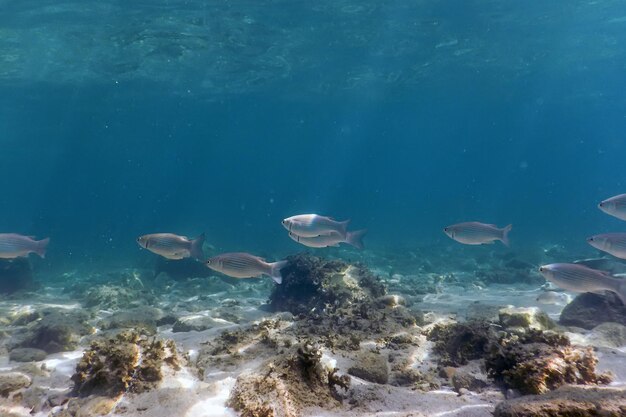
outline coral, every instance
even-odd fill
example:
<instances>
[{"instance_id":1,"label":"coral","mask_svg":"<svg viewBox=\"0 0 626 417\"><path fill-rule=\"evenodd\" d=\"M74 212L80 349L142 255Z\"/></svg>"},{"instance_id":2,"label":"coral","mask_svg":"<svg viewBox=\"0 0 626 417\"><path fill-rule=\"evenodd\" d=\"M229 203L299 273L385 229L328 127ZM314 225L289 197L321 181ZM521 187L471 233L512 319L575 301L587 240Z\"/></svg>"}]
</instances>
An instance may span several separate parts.
<instances>
[{"instance_id":1,"label":"coral","mask_svg":"<svg viewBox=\"0 0 626 417\"><path fill-rule=\"evenodd\" d=\"M439 363L443 366L454 366L465 365L470 360L482 358L488 350L489 345L495 338L495 332L490 324L482 321L473 321L464 323L456 323L444 325L437 325L432 328L428 335L428 339L435 342L434 350L440 357Z\"/></svg>"},{"instance_id":2,"label":"coral","mask_svg":"<svg viewBox=\"0 0 626 417\"><path fill-rule=\"evenodd\" d=\"M494 413L494 417L621 417L626 415L626 391L622 389L612 389L606 388L566 386L542 395L527 396L505 401L497 405Z\"/></svg>"},{"instance_id":3,"label":"coral","mask_svg":"<svg viewBox=\"0 0 626 417\"><path fill-rule=\"evenodd\" d=\"M73 390L75 394L82 397L94 394L113 397L126 392L142 392L153 388L162 378L161 369L164 363L175 369L180 368L175 345L173 341L150 340L141 336L136 332L121 332L114 337L94 341L77 365L75 374L71 378L75 385Z\"/></svg>"},{"instance_id":4,"label":"coral","mask_svg":"<svg viewBox=\"0 0 626 417\"><path fill-rule=\"evenodd\" d=\"M528 334L516 335L508 335L502 338L496 343L491 344L489 353L486 358L486 366L490 376L503 383L508 387L516 389L525 394L541 394L559 387L565 384L605 384L610 382L610 377L604 374L599 375L594 372L597 359L590 348L582 349L571 346L567 337L555 334L549 334L536 330L531 330Z\"/></svg>"},{"instance_id":5,"label":"coral","mask_svg":"<svg viewBox=\"0 0 626 417\"><path fill-rule=\"evenodd\" d=\"M303 407L314 406L320 406L327 410L341 404L341 389L347 390L349 386L349 376L338 376L336 368L323 364L321 351L311 343L305 342L293 351L276 357L270 361L266 362L258 372L239 376L227 404L246 417L292 417L299 416Z\"/></svg>"}]
</instances>

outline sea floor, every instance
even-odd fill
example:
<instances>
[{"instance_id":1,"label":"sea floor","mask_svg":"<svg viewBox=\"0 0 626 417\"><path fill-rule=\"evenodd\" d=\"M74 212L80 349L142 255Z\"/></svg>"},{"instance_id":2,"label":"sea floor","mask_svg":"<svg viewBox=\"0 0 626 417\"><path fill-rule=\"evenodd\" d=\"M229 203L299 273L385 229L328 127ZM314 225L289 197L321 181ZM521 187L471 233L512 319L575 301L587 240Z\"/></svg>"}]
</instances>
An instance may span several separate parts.
<instances>
[{"instance_id":1,"label":"sea floor","mask_svg":"<svg viewBox=\"0 0 626 417\"><path fill-rule=\"evenodd\" d=\"M132 269L112 269L107 271L71 271L46 278L39 289L0 298L0 388L3 375L18 373L26 378L22 388L0 397L0 416L33 416L106 415L131 417L148 416L212 417L238 415L227 403L238 377L259 370L273 353L270 345L258 348L259 340L254 337L237 345L235 355L222 359L201 357L224 331L250 330L251 326L272 318L276 324L272 334L287 335L296 320L290 313L268 311L267 300L274 284L269 279L233 280L216 276L175 280L162 273L155 278L152 270ZM394 350L374 337L360 342L361 350L375 350L404 361L406 365L425 374L437 368L437 356L424 336L425 329L435 324L497 315L498 309L506 306L538 307L556 321L564 305L538 303L537 297L544 289L541 283L496 284L475 280L466 270L425 273L423 263L416 261L413 269L409 262L391 272L384 255L372 254L368 266L386 284L389 293L402 296L410 309L424 312L424 323L407 331L416 343ZM62 414L73 383L71 379L84 352L96 337L124 329L141 328L152 337L174 340L181 360L180 369L164 369L163 380L153 389L140 393L127 393L109 403L83 404L84 411ZM351 375L349 392L339 404L331 407L307 406L299 411L306 416L491 416L497 403L504 401L506 393L494 387L477 392L463 390L460 395L448 383L429 390L414 384L374 383ZM68 324L84 325L54 347L49 345L42 348L57 353L35 352L31 361L19 362L10 359L9 351L28 337L35 324L49 314ZM558 328L577 345L594 347L600 371L610 370L614 376L612 386L626 389L626 346L612 346L589 331L575 328ZM360 352L321 347L324 361L337 367L339 375L346 375Z\"/></svg>"}]
</instances>

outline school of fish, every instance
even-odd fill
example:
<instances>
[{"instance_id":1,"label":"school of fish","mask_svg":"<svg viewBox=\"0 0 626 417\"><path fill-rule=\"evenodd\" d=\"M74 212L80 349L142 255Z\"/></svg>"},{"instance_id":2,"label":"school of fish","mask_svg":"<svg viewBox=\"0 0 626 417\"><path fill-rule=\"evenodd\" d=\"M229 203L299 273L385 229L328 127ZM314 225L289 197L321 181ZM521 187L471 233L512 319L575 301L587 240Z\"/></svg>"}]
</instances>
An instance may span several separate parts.
<instances>
[{"instance_id":1,"label":"school of fish","mask_svg":"<svg viewBox=\"0 0 626 417\"><path fill-rule=\"evenodd\" d=\"M287 266L288 261L268 262L263 258L244 252L223 253L205 260L203 250L205 239L204 233L193 239L171 233L153 233L138 237L137 242L140 247L171 260L191 258L204 262L208 268L233 278L251 278L265 275L271 278L278 284L282 283L282 269ZM367 229L348 231L350 220L338 221L331 217L314 214L301 214L286 218L281 222L291 239L298 243L311 248L337 247L344 243L359 249L364 249L363 239ZM539 267L539 271L546 280L564 290L581 293L586 292L603 293L607 291L615 293L626 306L626 279L616 277L605 271L598 270L582 264L570 263L554 263ZM509 247L509 232L513 229L511 224L504 227L475 221L468 221L447 226L443 230L446 235L457 242L468 245L494 244L497 240ZM44 258L50 238L37 240L33 237L12 233L0 233L0 259L13 259L34 253ZM586 239L592 247L621 259L626 259L626 232L597 234ZM626 222L626 194L620 194L602 201L597 205L601 211ZM547 304L557 304L570 302L566 295L550 291L539 296L536 301Z\"/></svg>"}]
</instances>

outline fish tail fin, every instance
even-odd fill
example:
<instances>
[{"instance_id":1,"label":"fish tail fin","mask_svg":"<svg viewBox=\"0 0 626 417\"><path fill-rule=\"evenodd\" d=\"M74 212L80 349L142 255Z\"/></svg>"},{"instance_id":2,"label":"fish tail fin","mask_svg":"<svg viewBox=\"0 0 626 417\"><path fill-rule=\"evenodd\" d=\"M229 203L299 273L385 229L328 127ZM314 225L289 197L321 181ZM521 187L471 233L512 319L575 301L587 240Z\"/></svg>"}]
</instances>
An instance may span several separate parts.
<instances>
[{"instance_id":1,"label":"fish tail fin","mask_svg":"<svg viewBox=\"0 0 626 417\"><path fill-rule=\"evenodd\" d=\"M45 258L45 254L50 240L49 238L46 238L39 241L37 241L37 248L35 252L42 258Z\"/></svg>"},{"instance_id":2,"label":"fish tail fin","mask_svg":"<svg viewBox=\"0 0 626 417\"><path fill-rule=\"evenodd\" d=\"M359 230L351 232L347 232L346 235L346 243L350 244L356 248L361 250L364 249L363 237L367 233L367 229L361 229L363 230Z\"/></svg>"},{"instance_id":3,"label":"fish tail fin","mask_svg":"<svg viewBox=\"0 0 626 417\"><path fill-rule=\"evenodd\" d=\"M190 253L191 257L201 260L203 260L204 256L203 249L203 244L205 240L205 233L203 233L191 241L190 249Z\"/></svg>"},{"instance_id":4,"label":"fish tail fin","mask_svg":"<svg viewBox=\"0 0 626 417\"><path fill-rule=\"evenodd\" d=\"M288 261L277 261L279 262L270 263L270 276L277 284L281 284L282 282L282 278L281 269L285 267L288 263Z\"/></svg>"},{"instance_id":5,"label":"fish tail fin","mask_svg":"<svg viewBox=\"0 0 626 417\"><path fill-rule=\"evenodd\" d=\"M512 228L512 224L510 224L508 225L502 229L502 236L501 240L504 245L508 247L510 244L508 234L511 230Z\"/></svg>"},{"instance_id":6,"label":"fish tail fin","mask_svg":"<svg viewBox=\"0 0 626 417\"><path fill-rule=\"evenodd\" d=\"M626 305L626 279L621 278L623 279L619 280L621 281L618 285L616 293L621 300L625 307Z\"/></svg>"}]
</instances>

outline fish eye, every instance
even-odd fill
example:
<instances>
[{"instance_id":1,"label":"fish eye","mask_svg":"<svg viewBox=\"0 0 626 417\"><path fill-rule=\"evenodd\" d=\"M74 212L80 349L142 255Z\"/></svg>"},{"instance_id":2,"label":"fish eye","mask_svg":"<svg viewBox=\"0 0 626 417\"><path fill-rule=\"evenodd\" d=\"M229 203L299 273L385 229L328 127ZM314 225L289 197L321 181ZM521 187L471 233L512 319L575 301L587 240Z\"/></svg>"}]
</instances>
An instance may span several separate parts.
<instances>
[{"instance_id":1,"label":"fish eye","mask_svg":"<svg viewBox=\"0 0 626 417\"><path fill-rule=\"evenodd\" d=\"M539 272L543 272L544 271L544 267L540 267L539 270Z\"/></svg>"},{"instance_id":2,"label":"fish eye","mask_svg":"<svg viewBox=\"0 0 626 417\"><path fill-rule=\"evenodd\" d=\"M604 202L600 202L598 205L599 207L603 207L604 206Z\"/></svg>"},{"instance_id":3,"label":"fish eye","mask_svg":"<svg viewBox=\"0 0 626 417\"><path fill-rule=\"evenodd\" d=\"M211 260L207 260L206 262L207 264L211 264L212 263Z\"/></svg>"},{"instance_id":4,"label":"fish eye","mask_svg":"<svg viewBox=\"0 0 626 417\"><path fill-rule=\"evenodd\" d=\"M590 237L586 240L590 241L594 241L594 238L592 237Z\"/></svg>"},{"instance_id":5,"label":"fish eye","mask_svg":"<svg viewBox=\"0 0 626 417\"><path fill-rule=\"evenodd\" d=\"M448 231L448 227L446 227L443 229L445 233L446 232Z\"/></svg>"}]
</instances>

